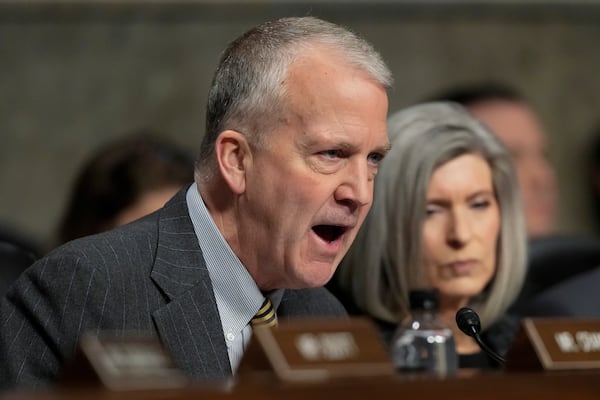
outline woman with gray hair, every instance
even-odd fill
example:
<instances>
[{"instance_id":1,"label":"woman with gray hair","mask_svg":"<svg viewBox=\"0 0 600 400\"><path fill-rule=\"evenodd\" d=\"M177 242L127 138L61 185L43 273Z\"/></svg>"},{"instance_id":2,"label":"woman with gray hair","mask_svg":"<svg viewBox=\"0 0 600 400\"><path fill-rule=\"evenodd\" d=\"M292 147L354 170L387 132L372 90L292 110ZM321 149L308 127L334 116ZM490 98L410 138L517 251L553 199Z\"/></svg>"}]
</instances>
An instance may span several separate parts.
<instances>
[{"instance_id":1,"label":"woman with gray hair","mask_svg":"<svg viewBox=\"0 0 600 400\"><path fill-rule=\"evenodd\" d=\"M392 115L387 122L392 149L381 164L376 180L373 206L354 243L339 269L336 278L339 288L359 310L373 317L380 324L385 341L389 341L396 327L409 313L409 290L428 287L437 289L439 294L439 316L453 330L460 367L491 367L497 365L481 352L475 340L461 332L455 324L455 314L462 307L471 307L481 316L483 340L498 353L505 354L518 327L518 321L505 313L520 291L526 271L526 234L517 180L509 154L491 132L470 116L457 104L440 102L417 105Z\"/></svg>"}]
</instances>

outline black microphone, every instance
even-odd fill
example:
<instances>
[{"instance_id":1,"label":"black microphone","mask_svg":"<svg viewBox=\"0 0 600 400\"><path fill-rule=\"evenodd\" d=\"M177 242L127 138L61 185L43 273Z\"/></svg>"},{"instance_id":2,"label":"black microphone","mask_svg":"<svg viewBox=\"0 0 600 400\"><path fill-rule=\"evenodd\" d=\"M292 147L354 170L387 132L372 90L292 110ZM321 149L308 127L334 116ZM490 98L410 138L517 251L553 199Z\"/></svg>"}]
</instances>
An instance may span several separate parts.
<instances>
[{"instance_id":1,"label":"black microphone","mask_svg":"<svg viewBox=\"0 0 600 400\"><path fill-rule=\"evenodd\" d=\"M500 364L505 364L505 359L499 355L484 343L480 335L481 327L480 319L477 313L473 310L471 308L463 307L456 312L456 322L461 331L467 335L474 338L481 349L493 359Z\"/></svg>"}]
</instances>

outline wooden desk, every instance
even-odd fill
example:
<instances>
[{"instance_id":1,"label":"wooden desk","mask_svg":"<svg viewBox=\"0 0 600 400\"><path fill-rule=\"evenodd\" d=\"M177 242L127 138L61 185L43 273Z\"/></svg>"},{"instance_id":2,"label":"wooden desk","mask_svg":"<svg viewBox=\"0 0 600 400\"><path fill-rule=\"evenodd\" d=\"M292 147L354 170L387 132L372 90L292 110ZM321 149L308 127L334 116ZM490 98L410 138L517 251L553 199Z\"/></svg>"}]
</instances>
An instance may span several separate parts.
<instances>
[{"instance_id":1,"label":"wooden desk","mask_svg":"<svg viewBox=\"0 0 600 400\"><path fill-rule=\"evenodd\" d=\"M462 400L478 398L510 400L527 399L557 400L570 399L584 400L600 398L600 371L583 371L579 372L483 373L445 379L427 378L413 378L399 375L389 378L366 378L347 380L334 380L323 383L299 384L287 384L266 378L250 383L238 383L207 385L195 385L182 390L166 390L123 392L113 392L100 388L74 388L32 393L23 391L7 393L1 396L1 400L46 400L67 399L111 400L220 399L242 399L246 400L271 399L284 400L379 399L441 399L445 400L458 399Z\"/></svg>"}]
</instances>

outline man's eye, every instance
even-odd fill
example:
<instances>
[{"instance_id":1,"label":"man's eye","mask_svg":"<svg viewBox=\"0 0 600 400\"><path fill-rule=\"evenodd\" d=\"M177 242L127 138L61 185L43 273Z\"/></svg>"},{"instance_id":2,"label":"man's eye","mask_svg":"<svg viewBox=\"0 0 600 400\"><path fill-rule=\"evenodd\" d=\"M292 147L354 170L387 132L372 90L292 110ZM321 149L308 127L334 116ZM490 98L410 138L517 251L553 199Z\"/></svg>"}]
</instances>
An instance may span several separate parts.
<instances>
[{"instance_id":1,"label":"man's eye","mask_svg":"<svg viewBox=\"0 0 600 400\"><path fill-rule=\"evenodd\" d=\"M336 150L326 150L320 153L327 158L331 159L335 159L336 158L341 157L341 155L340 151Z\"/></svg>"},{"instance_id":2,"label":"man's eye","mask_svg":"<svg viewBox=\"0 0 600 400\"><path fill-rule=\"evenodd\" d=\"M384 157L384 155L380 153L371 153L368 158L369 162L374 163L372 164L378 165L380 164Z\"/></svg>"}]
</instances>

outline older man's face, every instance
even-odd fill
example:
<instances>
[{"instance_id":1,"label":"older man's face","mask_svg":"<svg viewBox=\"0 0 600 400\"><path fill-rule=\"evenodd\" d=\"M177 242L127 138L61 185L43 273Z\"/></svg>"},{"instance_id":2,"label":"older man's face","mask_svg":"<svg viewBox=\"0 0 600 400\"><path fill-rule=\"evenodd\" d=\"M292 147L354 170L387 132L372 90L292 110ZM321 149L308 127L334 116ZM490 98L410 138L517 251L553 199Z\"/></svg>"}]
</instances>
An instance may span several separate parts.
<instances>
[{"instance_id":1,"label":"older man's face","mask_svg":"<svg viewBox=\"0 0 600 400\"><path fill-rule=\"evenodd\" d=\"M389 146L386 128L388 101L385 89L370 79L365 73L349 67L331 52L322 49L314 51L293 65L284 84L287 88L286 112L280 125L270 135L268 148L255 151L246 176L246 190L241 205L244 209L240 223L242 235L248 242L241 244L241 258L261 289L314 287L323 285L329 280L354 239L372 203L374 177L379 165Z\"/></svg>"}]
</instances>

